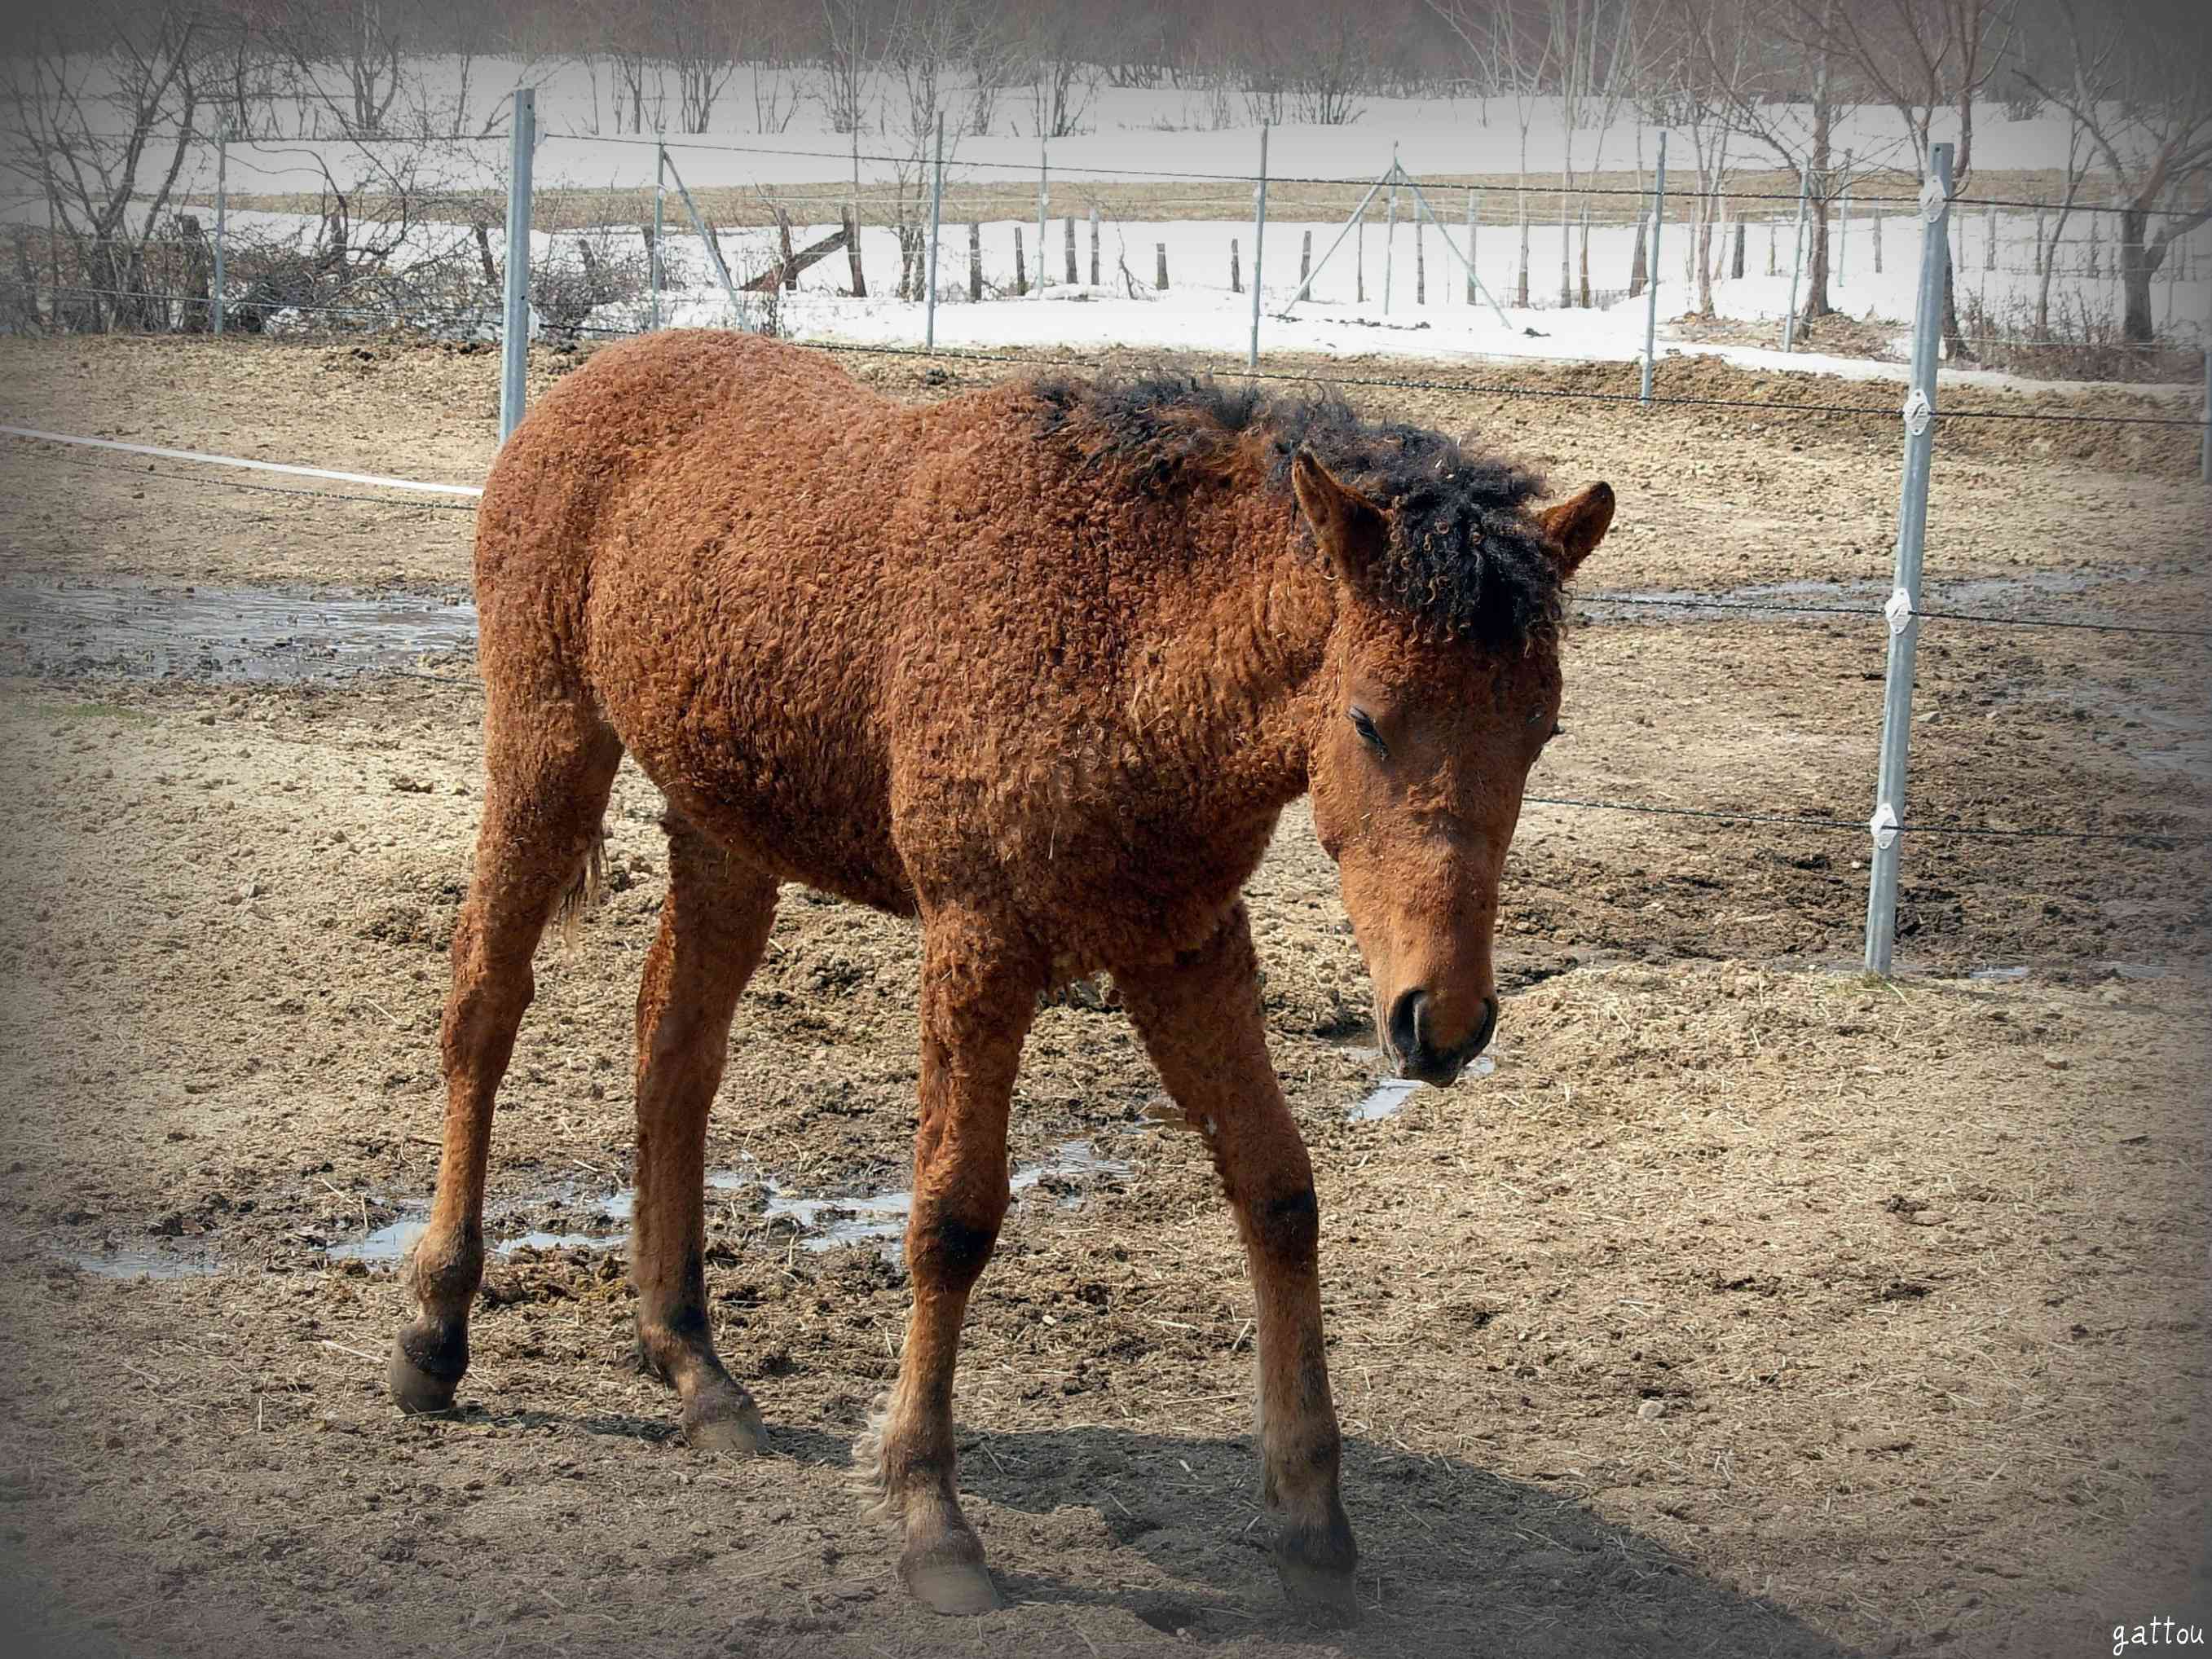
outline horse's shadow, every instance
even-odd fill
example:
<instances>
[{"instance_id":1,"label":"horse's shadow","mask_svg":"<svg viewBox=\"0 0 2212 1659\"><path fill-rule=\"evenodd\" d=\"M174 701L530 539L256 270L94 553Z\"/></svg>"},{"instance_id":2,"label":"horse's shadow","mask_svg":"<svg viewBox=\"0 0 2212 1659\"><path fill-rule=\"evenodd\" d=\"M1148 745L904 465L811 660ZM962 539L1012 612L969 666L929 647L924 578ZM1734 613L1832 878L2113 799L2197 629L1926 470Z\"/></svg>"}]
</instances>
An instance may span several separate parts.
<instances>
[{"instance_id":1,"label":"horse's shadow","mask_svg":"<svg viewBox=\"0 0 2212 1659\"><path fill-rule=\"evenodd\" d=\"M1794 1659L1850 1659L1851 1651L1768 1601L1717 1583L1679 1555L1539 1485L1500 1478L1451 1457L1413 1455L1354 1437L1345 1443L1344 1490L1362 1547L1358 1593L1367 1617L1357 1629L1305 1632L1290 1613L1275 1582L1259 1498L1257 1457L1249 1437L1206 1440L1094 1426L1003 1434L962 1430L962 1487L985 1503L973 1508L1001 1588L1016 1602L1121 1607L1153 1627L1202 1644L1261 1633L1377 1659L1403 1659L1408 1650L1531 1656L1774 1656ZM1048 1570L1051 1561L1127 1548L1153 1567L1147 1587L1103 1588ZM849 1459L849 1441L819 1430L771 1430L772 1450L803 1462L842 1467Z\"/></svg>"}]
</instances>

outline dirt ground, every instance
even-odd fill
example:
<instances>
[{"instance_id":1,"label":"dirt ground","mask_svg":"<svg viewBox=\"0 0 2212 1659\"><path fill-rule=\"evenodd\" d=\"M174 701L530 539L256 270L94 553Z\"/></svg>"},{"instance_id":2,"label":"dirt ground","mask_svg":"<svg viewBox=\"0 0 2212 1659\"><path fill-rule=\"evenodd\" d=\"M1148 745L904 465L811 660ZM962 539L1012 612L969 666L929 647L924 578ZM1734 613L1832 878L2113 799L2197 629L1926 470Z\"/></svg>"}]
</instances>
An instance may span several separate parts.
<instances>
[{"instance_id":1,"label":"dirt ground","mask_svg":"<svg viewBox=\"0 0 2212 1659\"><path fill-rule=\"evenodd\" d=\"M2109 1653L2113 1625L2208 1615L2206 1295L2207 682L2202 641L1931 621L1921 648L1911 818L1940 827L2109 836L1908 837L1899 981L1856 975L1884 635L1864 617L1677 611L1624 600L1784 582L1876 583L1814 603L1879 604L1896 500L1896 422L1519 396L1618 386L1619 370L1482 367L1444 373L1504 392L1364 392L1363 402L1505 441L1569 484L1602 475L1623 499L1569 650L1565 727L1531 785L1540 796L1761 814L1754 823L1532 804L1514 849L1501 942L1508 1001L1492 1073L1355 1120L1377 1076L1363 970L1310 823L1294 809L1252 887L1274 1054L1319 1169L1328 1311L1367 1622L1324 1635L1288 1620L1267 1565L1249 1425L1248 1294L1197 1141L1148 1126L1158 1088L1109 995L1078 994L1042 1012L1025 1057L1014 1128L1018 1166L1097 1154L1024 1192L972 1314L957 1404L969 1505L1013 1607L952 1625L911 1610L847 1485L848 1444L895 1368L904 1275L872 1244L816 1249L837 1212L795 1219L769 1197L858 1200L903 1185L916 1049L911 930L793 890L740 1014L711 1146L709 1287L722 1349L771 1422L769 1457L726 1462L678 1446L671 1400L631 1369L619 1197L628 1180L629 1011L665 871L652 786L626 769L610 812L616 889L568 949L549 948L505 1095L492 1179L495 1243L491 1272L459 1416L402 1421L380 1387L401 1297L380 1243L419 1214L435 1176L436 1022L480 781L466 653L374 677L278 682L142 681L41 656L22 618L57 584L346 586L404 596L465 592L468 514L190 485L184 467L0 446L0 730L14 798L0 821L0 1086L12 1107L0 1209L0 1589L30 1650L73 1654L1141 1655L2001 1654ZM0 421L460 483L478 479L494 447L495 357L429 345L0 341ZM1943 428L1931 513L1931 601L1982 614L2212 626L2194 452L2161 431L1989 422ZM1893 392L1665 363L1698 396L1895 404ZM998 368L854 357L896 396L942 396ZM1335 373L1407 379L1382 358Z\"/></svg>"}]
</instances>

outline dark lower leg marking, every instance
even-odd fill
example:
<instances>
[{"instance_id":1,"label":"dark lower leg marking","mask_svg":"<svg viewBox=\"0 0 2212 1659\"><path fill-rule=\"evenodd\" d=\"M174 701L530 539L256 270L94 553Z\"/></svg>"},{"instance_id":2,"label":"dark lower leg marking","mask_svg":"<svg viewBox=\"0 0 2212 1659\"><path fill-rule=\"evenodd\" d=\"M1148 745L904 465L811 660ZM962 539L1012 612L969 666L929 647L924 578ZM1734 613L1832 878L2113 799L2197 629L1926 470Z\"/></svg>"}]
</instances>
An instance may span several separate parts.
<instances>
[{"instance_id":1,"label":"dark lower leg marking","mask_svg":"<svg viewBox=\"0 0 2212 1659\"><path fill-rule=\"evenodd\" d=\"M1123 1000L1162 1078L1188 1121L1206 1126L1209 1146L1243 1242L1255 1294L1264 1497L1277 1517L1276 1563L1286 1595L1302 1612L1321 1622L1344 1623L1358 1616L1352 1581L1358 1551L1338 1493L1341 1442L1328 1381L1317 1270L1319 1212L1309 1158L1267 1058L1249 924L1240 906L1211 943L1168 964L1115 970Z\"/></svg>"},{"instance_id":2,"label":"dark lower leg marking","mask_svg":"<svg viewBox=\"0 0 2212 1659\"><path fill-rule=\"evenodd\" d=\"M915 1297L896 1385L882 1415L855 1448L855 1462L877 1490L877 1511L897 1517L904 1534L900 1575L913 1595L939 1613L972 1614L1000 1605L977 1538L959 1510L951 1401L959 1339L970 1291L988 1262L1007 1206L1006 1120L1020 1051L1045 975L1042 963L975 917L936 914L925 921L921 1068L913 1207L905 1238Z\"/></svg>"},{"instance_id":3,"label":"dark lower leg marking","mask_svg":"<svg viewBox=\"0 0 2212 1659\"><path fill-rule=\"evenodd\" d=\"M477 837L471 885L453 939L451 987L441 1025L440 1050L447 1102L431 1218L406 1266L405 1280L417 1309L396 1340L388 1376L392 1396L405 1411L435 1411L448 1407L469 1362L468 1318L483 1267L482 1219L495 1097L512 1054L518 1028L535 992L531 958L561 895L588 862L620 756L620 746L595 715L575 703L551 701L519 709L495 698L487 713L487 805Z\"/></svg>"},{"instance_id":4,"label":"dark lower leg marking","mask_svg":"<svg viewBox=\"0 0 2212 1659\"><path fill-rule=\"evenodd\" d=\"M632 1276L639 1295L636 1318L640 1356L647 1371L673 1385L681 1398L684 1437L699 1449L746 1451L758 1449L763 1431L751 1397L729 1376L714 1348L705 1286L703 1193L707 1119L725 1066L735 1004L764 950L775 915L774 880L733 859L681 817L667 817L671 878L659 930L645 963L636 1012L638 1157Z\"/></svg>"}]
</instances>

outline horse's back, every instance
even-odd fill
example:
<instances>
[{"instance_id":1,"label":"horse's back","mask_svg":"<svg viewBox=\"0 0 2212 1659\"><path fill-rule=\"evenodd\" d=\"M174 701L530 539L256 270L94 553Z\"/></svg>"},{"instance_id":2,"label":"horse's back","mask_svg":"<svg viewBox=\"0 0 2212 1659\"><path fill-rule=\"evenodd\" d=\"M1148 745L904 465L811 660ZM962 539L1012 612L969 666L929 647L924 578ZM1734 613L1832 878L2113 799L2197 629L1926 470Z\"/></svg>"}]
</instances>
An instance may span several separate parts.
<instances>
[{"instance_id":1,"label":"horse's back","mask_svg":"<svg viewBox=\"0 0 2212 1659\"><path fill-rule=\"evenodd\" d=\"M605 350L561 384L514 434L494 472L477 553L486 674L501 665L508 685L530 684L589 702L678 811L777 873L896 909L912 904L890 842L877 697L891 610L879 602L874 530L902 476L899 447L884 429L900 411L853 382L823 355L740 335L676 331Z\"/></svg>"},{"instance_id":2,"label":"horse's back","mask_svg":"<svg viewBox=\"0 0 2212 1659\"><path fill-rule=\"evenodd\" d=\"M616 502L663 505L682 511L682 501L665 500L695 447L739 429L749 450L767 433L798 434L872 407L879 402L823 356L750 336L709 330L666 331L605 349L559 383L525 420L495 460L478 521L475 571L479 586L496 588L519 563L528 565L534 556L585 553L605 509ZM746 457L724 452L724 464L741 463ZM546 574L531 566L523 578Z\"/></svg>"}]
</instances>

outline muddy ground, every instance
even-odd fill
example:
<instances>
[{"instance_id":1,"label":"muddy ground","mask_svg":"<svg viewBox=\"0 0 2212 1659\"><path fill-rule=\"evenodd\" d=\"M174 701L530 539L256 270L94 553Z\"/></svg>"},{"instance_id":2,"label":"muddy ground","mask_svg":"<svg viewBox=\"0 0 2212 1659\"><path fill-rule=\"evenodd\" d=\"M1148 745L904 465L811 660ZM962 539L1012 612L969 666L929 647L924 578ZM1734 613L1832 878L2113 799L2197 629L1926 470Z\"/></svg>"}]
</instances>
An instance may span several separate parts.
<instances>
[{"instance_id":1,"label":"muddy ground","mask_svg":"<svg viewBox=\"0 0 2212 1659\"><path fill-rule=\"evenodd\" d=\"M461 1415L408 1423L383 1403L380 1358L401 1308L390 1261L435 1178L435 1022L480 784L468 653L441 636L353 676L260 635L169 655L163 623L276 585L317 634L316 591L338 586L414 617L465 595L468 514L203 487L118 461L0 447L0 653L11 800L0 822L0 1083L12 1109L0 1199L0 1571L24 1642L63 1653L1139 1654L1199 1646L1235 1655L2109 1653L2112 1625L2205 1613L2206 830L2212 826L2201 641L1936 622L1923 641L1911 817L1951 830L2090 830L2109 839L1929 835L1908 840L1899 981L1856 977L1866 834L1870 791L1884 636L1864 616L1675 611L1626 600L1814 581L1789 602L1879 604L1896 495L1895 422L1370 389L1414 419L1492 431L1570 482L1604 475L1624 498L1570 651L1566 727L1532 785L1539 795L1760 814L1756 823L1532 805L1515 848L1502 943L1509 1001L1491 1073L1371 1117L1365 981L1325 861L1296 810L1252 887L1274 1054L1320 1167L1326 1291L1368 1621L1355 1633L1310 1633L1285 1618L1266 1560L1249 1431L1247 1294L1196 1141L1147 1126L1157 1089L1121 1016L1094 994L1043 1012L1023 1068L1013 1150L1029 1185L975 1304L960 1388L964 1488L1013 1607L951 1626L909 1610L847 1487L846 1448L895 1364L903 1275L864 1231L902 1178L915 1075L915 939L906 927L793 891L740 1016L711 1149L709 1285L723 1350L771 1420L771 1456L722 1462L676 1445L669 1400L631 1370L622 1248L630 1005L664 879L653 790L626 771L611 812L616 889L571 948L549 949L505 1097L492 1182L496 1243ZM0 342L0 421L463 483L492 448L495 359L433 346ZM2204 495L2182 445L2157 430L1988 423L1939 444L1929 568L1957 611L2207 628ZM993 368L861 357L859 370L901 396L939 396ZM1609 387L1613 370L1480 368L1464 378L1512 393ZM143 660L82 620L127 578ZM1666 365L1711 398L1797 391L1708 365ZM1893 396L1812 381L1802 398Z\"/></svg>"}]
</instances>

